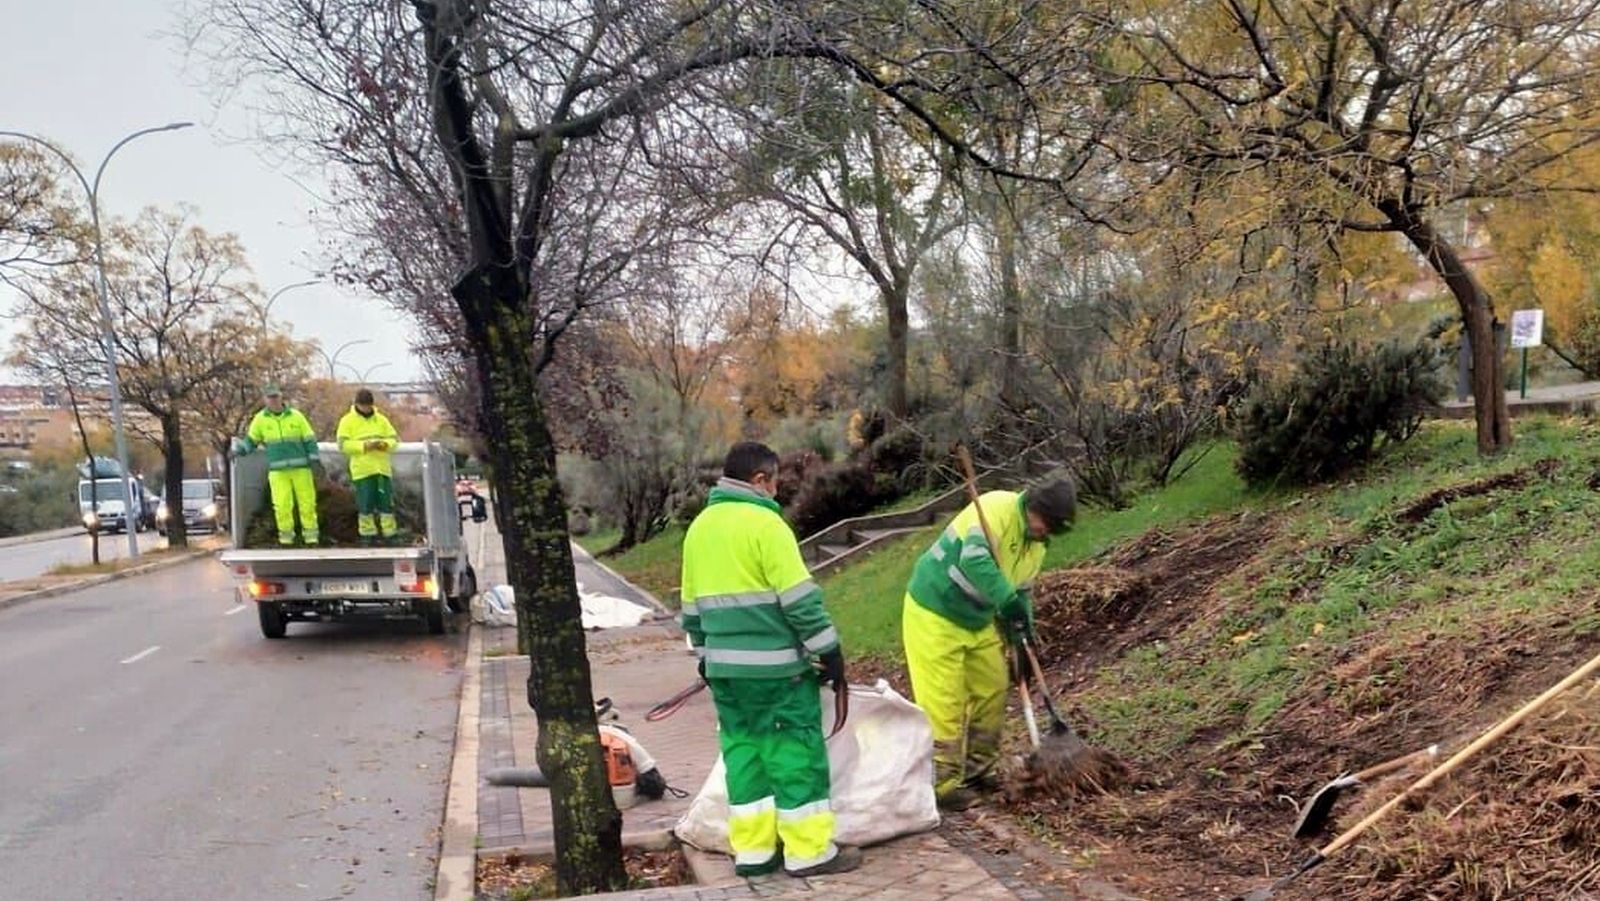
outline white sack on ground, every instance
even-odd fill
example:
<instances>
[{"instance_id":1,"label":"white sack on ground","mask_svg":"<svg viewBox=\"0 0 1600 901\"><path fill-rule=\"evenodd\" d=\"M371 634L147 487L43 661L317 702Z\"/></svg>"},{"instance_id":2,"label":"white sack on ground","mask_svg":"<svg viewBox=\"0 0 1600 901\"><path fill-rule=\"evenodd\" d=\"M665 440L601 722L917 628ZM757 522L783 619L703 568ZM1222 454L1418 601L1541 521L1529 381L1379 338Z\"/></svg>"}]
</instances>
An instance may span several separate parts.
<instances>
[{"instance_id":1,"label":"white sack on ground","mask_svg":"<svg viewBox=\"0 0 1600 901\"><path fill-rule=\"evenodd\" d=\"M582 614L582 628L587 629L605 629L637 626L651 612L648 608L614 596L587 592L580 584L579 591Z\"/></svg>"},{"instance_id":2,"label":"white sack on ground","mask_svg":"<svg viewBox=\"0 0 1600 901\"><path fill-rule=\"evenodd\" d=\"M844 730L828 741L832 786L830 800L837 819L836 841L841 844L863 846L934 828L940 821L934 797L931 728L924 713L881 680L873 686L851 686L848 718ZM731 854L727 828L728 810L724 764L720 756L692 805L674 829L679 839L703 850ZM823 735L833 730L834 704L832 689L822 688Z\"/></svg>"},{"instance_id":3,"label":"white sack on ground","mask_svg":"<svg viewBox=\"0 0 1600 901\"><path fill-rule=\"evenodd\" d=\"M514 589L508 585L497 585L487 591L479 593L472 601L474 621L485 626L496 627L513 627L517 624L514 603Z\"/></svg>"}]
</instances>

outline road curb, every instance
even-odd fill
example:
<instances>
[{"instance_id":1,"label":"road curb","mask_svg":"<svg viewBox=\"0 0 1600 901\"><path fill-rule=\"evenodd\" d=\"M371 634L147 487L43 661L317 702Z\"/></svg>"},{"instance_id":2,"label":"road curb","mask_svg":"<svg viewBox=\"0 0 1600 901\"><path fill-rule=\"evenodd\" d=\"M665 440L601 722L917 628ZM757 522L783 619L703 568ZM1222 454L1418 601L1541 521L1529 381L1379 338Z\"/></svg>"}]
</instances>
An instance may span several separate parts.
<instances>
[{"instance_id":1,"label":"road curb","mask_svg":"<svg viewBox=\"0 0 1600 901\"><path fill-rule=\"evenodd\" d=\"M589 552L576 542L569 539L569 543L577 556L581 555L613 577L643 597L655 608L658 613L675 619L676 614L651 592L637 585L604 563L595 555Z\"/></svg>"},{"instance_id":2,"label":"road curb","mask_svg":"<svg viewBox=\"0 0 1600 901\"><path fill-rule=\"evenodd\" d=\"M12 547L70 537L77 535L86 534L81 526L74 526L61 529L11 537L0 539L0 548Z\"/></svg>"},{"instance_id":3,"label":"road curb","mask_svg":"<svg viewBox=\"0 0 1600 901\"><path fill-rule=\"evenodd\" d=\"M444 818L439 859L434 888L434 901L471 901L474 895L478 830L478 761L481 695L482 629L471 623L458 714L458 723Z\"/></svg>"},{"instance_id":4,"label":"road curb","mask_svg":"<svg viewBox=\"0 0 1600 901\"><path fill-rule=\"evenodd\" d=\"M110 573L86 577L79 580L51 586L0 599L0 611L30 602L70 593L176 566L207 556L214 555L218 549L192 549L184 553L163 558L159 560Z\"/></svg>"}]
</instances>

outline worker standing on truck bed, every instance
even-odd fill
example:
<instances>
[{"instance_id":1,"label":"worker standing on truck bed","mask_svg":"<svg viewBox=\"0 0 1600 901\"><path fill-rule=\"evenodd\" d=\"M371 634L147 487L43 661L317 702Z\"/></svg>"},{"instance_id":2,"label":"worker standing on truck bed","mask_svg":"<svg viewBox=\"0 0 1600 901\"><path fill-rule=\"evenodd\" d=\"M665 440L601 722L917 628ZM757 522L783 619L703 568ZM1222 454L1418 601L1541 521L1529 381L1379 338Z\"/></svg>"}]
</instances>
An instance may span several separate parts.
<instances>
[{"instance_id":1,"label":"worker standing on truck bed","mask_svg":"<svg viewBox=\"0 0 1600 901\"><path fill-rule=\"evenodd\" d=\"M779 457L769 448L753 441L735 444L725 459L724 476L711 491L705 508L690 525L682 547L682 623L700 660L700 674L709 684L716 709L730 805L729 836L738 875L752 876L775 871L781 864L791 875L802 877L849 871L860 865L860 850L835 845L835 817L830 804L831 774L822 728L817 657L836 693L846 690L844 660L837 632L823 606L821 588L811 579L794 536L775 499Z\"/></svg>"},{"instance_id":2,"label":"worker standing on truck bed","mask_svg":"<svg viewBox=\"0 0 1600 901\"><path fill-rule=\"evenodd\" d=\"M1034 619L1030 588L1042 565L1047 537L1068 529L1075 515L1075 489L1070 481L1060 480L1024 492L990 491L978 498L998 548L990 548L974 504L968 504L916 562L903 603L903 640L914 701L929 717L934 739L935 794L942 809L963 810L977 800L975 789L994 788L993 769L999 758L1008 677L997 618L1011 637L1032 637Z\"/></svg>"},{"instance_id":3,"label":"worker standing on truck bed","mask_svg":"<svg viewBox=\"0 0 1600 901\"><path fill-rule=\"evenodd\" d=\"M391 454L398 442L398 435L390 422L375 406L374 396L370 390L363 388L356 393L353 406L341 419L337 428L337 444L348 459L358 514L359 541L364 547L378 544L379 533L392 544L399 541L393 503Z\"/></svg>"},{"instance_id":4,"label":"worker standing on truck bed","mask_svg":"<svg viewBox=\"0 0 1600 901\"><path fill-rule=\"evenodd\" d=\"M315 480L312 467L318 460L318 447L312 426L303 414L285 403L282 389L276 385L267 385L263 391L266 405L251 421L247 436L235 445L242 456L264 447L267 456L269 485L280 545L288 547L295 544L295 519L297 509L302 536L307 547L320 544Z\"/></svg>"}]
</instances>

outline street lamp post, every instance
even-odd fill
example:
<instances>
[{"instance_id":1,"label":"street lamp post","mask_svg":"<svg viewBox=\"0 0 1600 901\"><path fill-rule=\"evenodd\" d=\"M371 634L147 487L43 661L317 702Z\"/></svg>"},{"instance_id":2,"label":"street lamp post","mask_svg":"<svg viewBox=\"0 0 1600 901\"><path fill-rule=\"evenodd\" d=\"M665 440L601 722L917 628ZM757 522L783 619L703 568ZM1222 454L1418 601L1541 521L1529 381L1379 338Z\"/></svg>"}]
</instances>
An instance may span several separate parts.
<instances>
[{"instance_id":1,"label":"street lamp post","mask_svg":"<svg viewBox=\"0 0 1600 901\"><path fill-rule=\"evenodd\" d=\"M364 370L357 370L355 367L348 363L343 364L352 375L356 377L358 383L364 385L368 384L372 373L384 367L392 365L389 361L377 363L370 367Z\"/></svg>"},{"instance_id":2,"label":"street lamp post","mask_svg":"<svg viewBox=\"0 0 1600 901\"><path fill-rule=\"evenodd\" d=\"M355 339L339 346L331 356L317 347L318 351L328 364L329 377L330 381L337 381L337 374L336 369L340 355L351 347L362 344L371 343L371 339Z\"/></svg>"},{"instance_id":3,"label":"street lamp post","mask_svg":"<svg viewBox=\"0 0 1600 901\"><path fill-rule=\"evenodd\" d=\"M143 514L142 499L135 496L135 484L129 463L119 376L115 357L116 351L114 325L111 317L104 260L103 241L98 202L98 191L104 171L113 157L121 148L141 136L191 127L192 122L176 122L165 125L138 130L122 138L106 155L97 169L92 183L66 153L49 141L34 135L10 131L0 131L0 137L11 137L29 141L45 148L61 159L78 178L88 197L94 233L98 304L108 380L116 450L124 485L124 506L129 559L138 558L137 521ZM90 478L94 478L93 463L90 459Z\"/></svg>"},{"instance_id":4,"label":"street lamp post","mask_svg":"<svg viewBox=\"0 0 1600 901\"><path fill-rule=\"evenodd\" d=\"M278 289L271 294L262 309L261 320L263 328L266 326L272 305L283 294L293 289L320 284L320 279L312 279L287 285Z\"/></svg>"}]
</instances>

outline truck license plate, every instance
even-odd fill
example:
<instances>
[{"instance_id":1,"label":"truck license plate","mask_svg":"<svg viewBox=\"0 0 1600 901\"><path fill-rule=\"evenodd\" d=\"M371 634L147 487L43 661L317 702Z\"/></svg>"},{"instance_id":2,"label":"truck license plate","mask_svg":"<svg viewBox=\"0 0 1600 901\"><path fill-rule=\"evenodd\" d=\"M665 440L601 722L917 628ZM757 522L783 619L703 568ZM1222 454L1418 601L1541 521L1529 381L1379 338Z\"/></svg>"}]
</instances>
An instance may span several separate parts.
<instances>
[{"instance_id":1,"label":"truck license plate","mask_svg":"<svg viewBox=\"0 0 1600 901\"><path fill-rule=\"evenodd\" d=\"M371 594L371 583L362 581L353 581L351 582L325 582L322 586L322 594Z\"/></svg>"}]
</instances>

